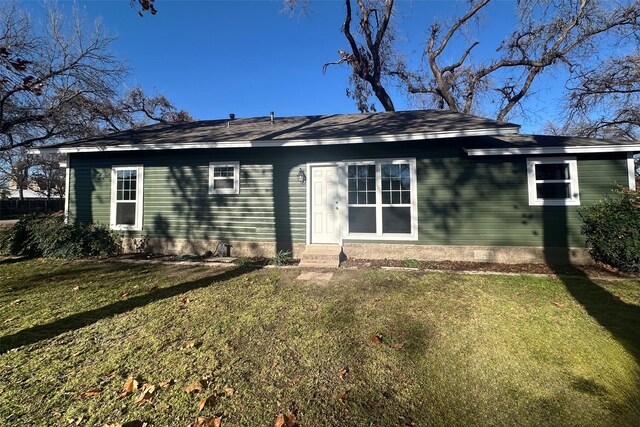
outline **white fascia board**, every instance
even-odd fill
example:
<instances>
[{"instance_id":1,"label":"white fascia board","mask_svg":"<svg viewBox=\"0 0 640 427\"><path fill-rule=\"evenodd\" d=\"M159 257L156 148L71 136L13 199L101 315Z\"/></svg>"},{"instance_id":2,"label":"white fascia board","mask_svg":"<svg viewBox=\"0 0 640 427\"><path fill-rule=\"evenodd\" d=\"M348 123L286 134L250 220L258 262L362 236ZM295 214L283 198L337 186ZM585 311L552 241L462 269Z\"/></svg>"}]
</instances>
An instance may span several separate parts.
<instances>
[{"instance_id":1,"label":"white fascia board","mask_svg":"<svg viewBox=\"0 0 640 427\"><path fill-rule=\"evenodd\" d=\"M49 148L45 147L29 149L29 154L102 152L123 151L169 150L176 149L239 148L270 147L315 146L332 145L411 141L476 136L493 136L517 134L520 128L515 126L506 128L494 129L477 129L439 132L368 136L343 138L298 139L276 140L249 140L191 143L126 144L106 147L102 146L69 147Z\"/></svg>"},{"instance_id":2,"label":"white fascia board","mask_svg":"<svg viewBox=\"0 0 640 427\"><path fill-rule=\"evenodd\" d=\"M576 154L595 153L618 152L635 152L640 151L640 143L628 144L612 146L613 145L591 146L552 147L507 148L485 149L464 149L469 156L485 156L508 155L533 155L556 154Z\"/></svg>"}]
</instances>

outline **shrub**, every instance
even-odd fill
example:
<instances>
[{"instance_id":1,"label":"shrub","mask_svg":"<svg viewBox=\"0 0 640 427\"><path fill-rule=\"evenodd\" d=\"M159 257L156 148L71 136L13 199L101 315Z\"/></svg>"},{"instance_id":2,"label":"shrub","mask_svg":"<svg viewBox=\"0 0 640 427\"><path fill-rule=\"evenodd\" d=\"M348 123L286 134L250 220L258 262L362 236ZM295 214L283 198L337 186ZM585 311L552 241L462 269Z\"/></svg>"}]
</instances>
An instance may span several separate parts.
<instances>
[{"instance_id":1,"label":"shrub","mask_svg":"<svg viewBox=\"0 0 640 427\"><path fill-rule=\"evenodd\" d=\"M640 272L640 192L626 189L617 189L614 197L608 196L591 206L580 210L580 215L583 221L582 232L586 237L587 245L590 249L590 254L594 260L608 264L622 271L631 272Z\"/></svg>"},{"instance_id":2,"label":"shrub","mask_svg":"<svg viewBox=\"0 0 640 427\"><path fill-rule=\"evenodd\" d=\"M39 256L59 258L107 257L118 254L121 250L121 237L102 224L95 225L65 224L62 215L55 214L53 215L29 215L22 218L17 222L8 234L3 245L5 252L13 255L34 257Z\"/></svg>"},{"instance_id":3,"label":"shrub","mask_svg":"<svg viewBox=\"0 0 640 427\"><path fill-rule=\"evenodd\" d=\"M292 251L287 251L281 250L276 253L275 257L271 260L271 264L277 266L279 266L289 264L293 261L292 255Z\"/></svg>"}]
</instances>

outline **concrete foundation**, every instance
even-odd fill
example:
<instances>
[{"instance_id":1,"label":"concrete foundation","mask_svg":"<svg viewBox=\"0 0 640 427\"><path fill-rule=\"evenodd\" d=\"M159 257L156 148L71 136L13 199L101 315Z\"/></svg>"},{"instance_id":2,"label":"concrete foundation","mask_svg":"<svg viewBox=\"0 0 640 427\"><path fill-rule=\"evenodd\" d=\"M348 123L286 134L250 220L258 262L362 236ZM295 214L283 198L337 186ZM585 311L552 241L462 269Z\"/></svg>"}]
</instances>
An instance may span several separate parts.
<instances>
[{"instance_id":1,"label":"concrete foundation","mask_svg":"<svg viewBox=\"0 0 640 427\"><path fill-rule=\"evenodd\" d=\"M216 241L201 239L169 239L153 238L145 239L127 238L123 240L123 249L125 253L146 252L179 255L192 254L201 255L208 251L215 252L220 243L231 243L231 255L235 257L273 257L280 248L290 247L293 258L300 258L305 249L305 244L294 243L293 245L277 244L273 242L224 241Z\"/></svg>"},{"instance_id":2,"label":"concrete foundation","mask_svg":"<svg viewBox=\"0 0 640 427\"><path fill-rule=\"evenodd\" d=\"M422 261L455 261L478 262L491 262L509 264L536 263L545 263L552 259L556 262L568 259L571 264L578 265L586 265L594 263L586 248L554 248L511 246L459 246L429 245L370 243L343 243L343 251L347 257L366 259L414 259Z\"/></svg>"},{"instance_id":3,"label":"concrete foundation","mask_svg":"<svg viewBox=\"0 0 640 427\"><path fill-rule=\"evenodd\" d=\"M550 260L557 262L568 259L571 264L586 265L594 263L586 248L552 248L513 246L461 246L373 243L344 243L342 247L344 253L347 257L361 259L414 259L422 261L447 261L492 262L509 264L532 263L544 263ZM178 239L138 239L126 238L123 243L124 252L142 252L145 246L148 252L181 255L184 254L203 254L208 251L214 252L221 241ZM291 247L293 258L299 259L305 251L306 246L303 242L286 245L266 242L231 241L231 254L235 257L273 257L278 248Z\"/></svg>"}]
</instances>

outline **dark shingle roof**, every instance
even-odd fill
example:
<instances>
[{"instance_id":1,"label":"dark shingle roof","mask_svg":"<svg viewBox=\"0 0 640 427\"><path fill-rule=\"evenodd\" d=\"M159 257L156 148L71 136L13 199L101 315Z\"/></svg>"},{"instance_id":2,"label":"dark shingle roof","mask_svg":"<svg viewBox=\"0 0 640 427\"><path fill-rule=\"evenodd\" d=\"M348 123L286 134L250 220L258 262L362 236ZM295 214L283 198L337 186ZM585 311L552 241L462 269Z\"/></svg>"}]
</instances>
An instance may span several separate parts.
<instances>
[{"instance_id":1,"label":"dark shingle roof","mask_svg":"<svg viewBox=\"0 0 640 427\"><path fill-rule=\"evenodd\" d=\"M276 117L273 126L268 117L245 118L201 121L182 123L172 123L158 124L116 133L54 145L46 148L63 148L96 146L111 147L122 145L199 143L242 141L273 142L292 140L308 140L412 134L434 134L452 132L495 130L495 134L504 131L516 132L519 125L443 110L417 110L413 111L285 117Z\"/></svg>"}]
</instances>

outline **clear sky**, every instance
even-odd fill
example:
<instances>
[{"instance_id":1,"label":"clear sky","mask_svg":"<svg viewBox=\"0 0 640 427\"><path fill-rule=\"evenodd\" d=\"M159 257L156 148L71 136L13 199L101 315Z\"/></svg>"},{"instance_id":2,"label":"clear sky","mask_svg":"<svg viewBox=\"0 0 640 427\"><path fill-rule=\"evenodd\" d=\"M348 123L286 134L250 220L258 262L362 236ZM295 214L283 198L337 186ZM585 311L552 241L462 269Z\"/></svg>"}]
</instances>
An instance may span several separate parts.
<instances>
[{"instance_id":1,"label":"clear sky","mask_svg":"<svg viewBox=\"0 0 640 427\"><path fill-rule=\"evenodd\" d=\"M357 112L354 102L344 94L350 72L347 65L330 67L326 74L322 75L322 64L338 59L337 48L348 50L348 45L340 30L344 16L344 3L340 1L312 1L312 13L308 16L292 16L282 12L282 0L242 1L180 1L156 0L157 14L139 17L126 0L102 1L80 1L75 2L89 22L100 19L105 30L119 38L113 45L114 54L127 61L132 71L126 83L129 88L139 84L149 94L156 92L166 95L178 108L187 110L197 119L226 118L229 112L241 117L268 115L273 110L278 116L342 113ZM405 51L420 56L430 20L438 16L461 15L467 3L451 1L401 1L398 5L399 46ZM512 23L514 2L500 0L490 12L491 20L480 21L483 42L476 51L477 55L494 51L505 30L500 30L500 25ZM551 83L544 82L536 88L544 102L531 102L529 118L515 120L523 125L523 132L540 131L542 127L557 111L552 100L558 93ZM389 87L397 110L415 108L398 89ZM22 4L37 15L42 3L28 0ZM59 4L66 15L70 13L74 3L62 0Z\"/></svg>"}]
</instances>

